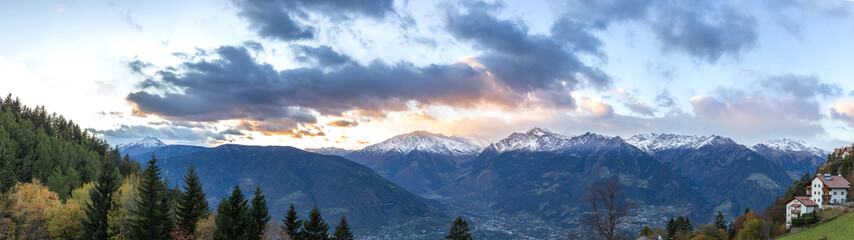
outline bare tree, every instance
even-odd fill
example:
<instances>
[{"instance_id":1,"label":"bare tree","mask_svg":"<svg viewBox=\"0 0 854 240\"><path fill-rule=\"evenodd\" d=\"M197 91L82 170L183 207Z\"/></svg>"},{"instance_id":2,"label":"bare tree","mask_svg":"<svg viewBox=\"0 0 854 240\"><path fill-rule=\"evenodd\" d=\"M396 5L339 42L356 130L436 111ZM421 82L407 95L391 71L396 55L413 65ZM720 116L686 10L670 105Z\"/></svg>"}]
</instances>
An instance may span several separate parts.
<instances>
[{"instance_id":1,"label":"bare tree","mask_svg":"<svg viewBox=\"0 0 854 240\"><path fill-rule=\"evenodd\" d=\"M600 180L586 188L587 192L583 199L584 202L590 206L590 212L585 217L582 223L590 228L602 239L611 240L620 239L622 235L618 229L618 225L625 222L631 211L636 207L635 203L625 199L621 192L621 185L617 182L610 179L606 181Z\"/></svg>"}]
</instances>

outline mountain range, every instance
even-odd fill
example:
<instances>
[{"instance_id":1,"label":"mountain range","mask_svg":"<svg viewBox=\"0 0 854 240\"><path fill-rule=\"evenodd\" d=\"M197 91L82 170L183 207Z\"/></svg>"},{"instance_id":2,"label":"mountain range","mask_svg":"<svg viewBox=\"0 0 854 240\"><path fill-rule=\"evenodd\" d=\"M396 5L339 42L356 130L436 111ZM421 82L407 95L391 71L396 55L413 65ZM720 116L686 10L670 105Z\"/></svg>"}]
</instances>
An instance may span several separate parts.
<instances>
[{"instance_id":1,"label":"mountain range","mask_svg":"<svg viewBox=\"0 0 854 240\"><path fill-rule=\"evenodd\" d=\"M148 138L137 143L122 145L119 150L135 159L146 160L153 155L163 159L163 167L169 179L179 179L191 162L197 165L203 178L212 178L205 188L214 203L236 183L246 187L261 186L270 200L272 210L281 212L282 207L293 201L302 210L316 204L333 216L344 213L361 230L373 226L387 226L426 219L443 219L450 215L489 216L475 221L475 232L498 231L505 238L531 237L542 238L550 235L526 235L525 230L507 230L488 223L495 221L516 221L504 217L513 216L570 227L575 226L585 210L581 200L586 188L600 180L613 179L623 184L626 196L644 206L643 222L661 222L678 213L707 223L718 210L731 217L747 208L762 209L786 188L800 174L813 171L825 158L826 152L800 141L785 139L769 141L748 147L725 137L664 134L639 134L626 139L590 133L573 136L558 134L542 128L533 128L523 133L515 133L484 148L462 138L420 131L399 135L359 150L327 148L301 150L285 147L257 147L228 145L212 148L166 144ZM483 209L491 213L474 213ZM359 190L347 192L350 187Z\"/></svg>"}]
</instances>

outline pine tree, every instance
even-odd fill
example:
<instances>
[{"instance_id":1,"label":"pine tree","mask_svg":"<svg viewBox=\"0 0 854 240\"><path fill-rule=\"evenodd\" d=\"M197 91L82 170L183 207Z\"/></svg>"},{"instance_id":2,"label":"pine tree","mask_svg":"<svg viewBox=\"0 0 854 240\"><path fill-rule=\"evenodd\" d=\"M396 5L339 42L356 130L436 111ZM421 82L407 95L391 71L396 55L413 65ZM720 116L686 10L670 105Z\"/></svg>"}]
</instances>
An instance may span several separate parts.
<instances>
[{"instance_id":1,"label":"pine tree","mask_svg":"<svg viewBox=\"0 0 854 240\"><path fill-rule=\"evenodd\" d=\"M157 159L152 156L141 176L138 197L136 201L137 208L131 213L134 215L130 225L130 237L134 239L147 239L151 240L170 239L169 233L176 226L171 211L171 202L168 196L166 184L162 181L161 170L157 164Z\"/></svg>"},{"instance_id":2,"label":"pine tree","mask_svg":"<svg viewBox=\"0 0 854 240\"><path fill-rule=\"evenodd\" d=\"M354 235L350 230L350 228L344 216L342 216L337 226L336 227L332 237L332 240L353 240L355 239Z\"/></svg>"},{"instance_id":3,"label":"pine tree","mask_svg":"<svg viewBox=\"0 0 854 240\"><path fill-rule=\"evenodd\" d=\"M288 211L287 211L285 219L282 220L283 224L282 228L288 235L293 240L303 240L299 230L302 225L302 221L298 219L298 215L293 204L291 203Z\"/></svg>"},{"instance_id":4,"label":"pine tree","mask_svg":"<svg viewBox=\"0 0 854 240\"><path fill-rule=\"evenodd\" d=\"M716 228L726 230L727 228L726 220L724 218L722 214L723 213L719 211L718 214L715 219L714 224L714 225Z\"/></svg>"},{"instance_id":5,"label":"pine tree","mask_svg":"<svg viewBox=\"0 0 854 240\"><path fill-rule=\"evenodd\" d=\"M315 205L311 211L309 215L309 220L303 222L304 229L302 233L303 239L308 240L328 240L328 230L329 228L327 223L325 223L319 210Z\"/></svg>"},{"instance_id":6,"label":"pine tree","mask_svg":"<svg viewBox=\"0 0 854 240\"><path fill-rule=\"evenodd\" d=\"M198 221L207 216L209 209L208 203L205 197L206 195L203 191L199 177L195 171L195 167L191 164L187 173L183 179L185 185L184 190L179 199L176 210L176 214L180 224L191 234L195 234L196 225Z\"/></svg>"},{"instance_id":7,"label":"pine tree","mask_svg":"<svg viewBox=\"0 0 854 240\"><path fill-rule=\"evenodd\" d=\"M684 225L684 230L690 233L691 231L692 233L694 229L689 217L686 217Z\"/></svg>"},{"instance_id":8,"label":"pine tree","mask_svg":"<svg viewBox=\"0 0 854 240\"><path fill-rule=\"evenodd\" d=\"M445 239L450 240L471 240L472 238L470 232L469 234L469 229L467 221L463 220L460 215L454 221L449 231L449 234L445 236Z\"/></svg>"},{"instance_id":9,"label":"pine tree","mask_svg":"<svg viewBox=\"0 0 854 240\"><path fill-rule=\"evenodd\" d=\"M215 221L217 228L214 232L214 240L247 240L249 235L249 227L251 226L249 216L249 209L247 201L239 187L236 185L233 190L231 195L223 200L218 206Z\"/></svg>"},{"instance_id":10,"label":"pine tree","mask_svg":"<svg viewBox=\"0 0 854 240\"><path fill-rule=\"evenodd\" d=\"M260 240L263 233L264 229L269 221L270 217L268 210L267 204L264 196L260 188L256 187L253 198L251 202L252 207L250 212L251 224L250 230L248 231L249 235L249 239L256 240Z\"/></svg>"},{"instance_id":11,"label":"pine tree","mask_svg":"<svg viewBox=\"0 0 854 240\"><path fill-rule=\"evenodd\" d=\"M667 226L666 230L669 237L673 237L677 231L678 229L678 227L673 217L672 216L667 225Z\"/></svg>"},{"instance_id":12,"label":"pine tree","mask_svg":"<svg viewBox=\"0 0 854 240\"><path fill-rule=\"evenodd\" d=\"M116 174L116 169L111 159L102 162L101 172L94 188L89 191L91 202L86 203L85 210L86 216L83 222L84 239L106 240L112 237L108 232L109 227L108 218L109 213L114 207L113 195L117 190L120 184L118 176Z\"/></svg>"}]
</instances>

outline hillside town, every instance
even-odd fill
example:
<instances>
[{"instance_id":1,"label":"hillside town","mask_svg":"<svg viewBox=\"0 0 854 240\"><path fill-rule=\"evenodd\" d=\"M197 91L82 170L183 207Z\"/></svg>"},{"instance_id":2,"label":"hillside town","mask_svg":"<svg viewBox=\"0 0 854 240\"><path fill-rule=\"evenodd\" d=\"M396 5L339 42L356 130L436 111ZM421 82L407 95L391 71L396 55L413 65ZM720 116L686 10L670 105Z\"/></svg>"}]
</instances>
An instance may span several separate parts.
<instances>
[{"instance_id":1,"label":"hillside town","mask_svg":"<svg viewBox=\"0 0 854 240\"><path fill-rule=\"evenodd\" d=\"M793 220L808 214L814 214L817 210L827 208L842 208L847 207L847 201L850 197L851 187L850 183L840 174L833 176L827 174L818 174L812 178L809 185L805 187L806 196L796 196L786 202L786 228L792 227ZM835 148L832 155L847 157L852 151L852 147Z\"/></svg>"}]
</instances>

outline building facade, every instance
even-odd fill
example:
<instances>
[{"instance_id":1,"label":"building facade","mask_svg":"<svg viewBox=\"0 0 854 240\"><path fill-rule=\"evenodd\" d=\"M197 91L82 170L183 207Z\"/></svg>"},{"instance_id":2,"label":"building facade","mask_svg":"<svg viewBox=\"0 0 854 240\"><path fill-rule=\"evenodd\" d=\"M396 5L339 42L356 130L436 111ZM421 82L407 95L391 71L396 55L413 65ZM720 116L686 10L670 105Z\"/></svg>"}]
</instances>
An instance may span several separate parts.
<instances>
[{"instance_id":1,"label":"building facade","mask_svg":"<svg viewBox=\"0 0 854 240\"><path fill-rule=\"evenodd\" d=\"M818 204L807 197L801 196L797 196L787 202L786 207L786 228L791 227L792 219L799 217L803 214L812 213L818 208Z\"/></svg>"},{"instance_id":2,"label":"building facade","mask_svg":"<svg viewBox=\"0 0 854 240\"><path fill-rule=\"evenodd\" d=\"M806 190L807 197L818 205L818 208L822 208L826 205L845 204L847 201L850 190L850 184L846 179L840 176L831 176L827 174L815 176L807 187Z\"/></svg>"}]
</instances>

